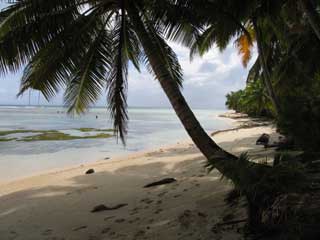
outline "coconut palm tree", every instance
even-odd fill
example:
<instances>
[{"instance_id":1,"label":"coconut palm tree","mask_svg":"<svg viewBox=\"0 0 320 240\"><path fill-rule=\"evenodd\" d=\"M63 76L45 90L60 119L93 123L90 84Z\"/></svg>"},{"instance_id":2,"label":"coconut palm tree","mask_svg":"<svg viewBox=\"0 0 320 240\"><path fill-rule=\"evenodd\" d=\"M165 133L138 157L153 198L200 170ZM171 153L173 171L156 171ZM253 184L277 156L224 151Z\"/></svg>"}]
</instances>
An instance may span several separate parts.
<instances>
[{"instance_id":1,"label":"coconut palm tree","mask_svg":"<svg viewBox=\"0 0 320 240\"><path fill-rule=\"evenodd\" d=\"M264 85L272 102L277 114L281 113L281 109L279 101L277 96L275 93L271 78L271 74L267 63L266 51L264 45L263 37L261 29L259 25L258 26L258 21L254 16L252 19L252 24L255 32L258 51L260 65L263 70L263 75L262 80L263 78Z\"/></svg>"},{"instance_id":2,"label":"coconut palm tree","mask_svg":"<svg viewBox=\"0 0 320 240\"><path fill-rule=\"evenodd\" d=\"M301 9L306 15L308 19L309 23L312 28L314 32L320 41L320 17L317 8L319 8L319 4L315 1L307 0L299 0L299 2Z\"/></svg>"},{"instance_id":3,"label":"coconut palm tree","mask_svg":"<svg viewBox=\"0 0 320 240\"><path fill-rule=\"evenodd\" d=\"M208 51L213 47L216 46L222 51L225 49L232 39L235 39L235 44L238 49L241 56L244 67L246 67L252 56L253 43L257 42L259 56L256 63L251 71L254 75L261 70L265 87L277 113L280 113L280 103L276 94L272 83L271 74L267 65L266 52L259 19L257 16L263 16L268 14L269 8L277 8L274 6L270 6L266 3L262 1L244 1L240 7L238 2L233 0L216 0L205 2L206 8L194 7L198 5L197 1L190 1L189 6L199 12L199 15L206 16L202 23L204 25L203 29L200 33L196 33L195 40L196 41L190 42L191 52L191 56L197 54L202 55ZM249 77L253 76L251 73ZM264 20L267 19L260 17Z\"/></svg>"},{"instance_id":4,"label":"coconut palm tree","mask_svg":"<svg viewBox=\"0 0 320 240\"><path fill-rule=\"evenodd\" d=\"M239 168L236 157L224 151L211 139L201 126L181 93L182 79L182 71L175 54L164 38L164 33L175 33L176 38L186 36L185 31L179 31L178 27L186 27L187 24L176 23L168 24L168 18L171 7L166 11L155 8L153 4L170 4L174 7L170 1L99 0L24 0L14 2L1 12L0 39L0 71L4 73L24 68L19 95L31 88L41 91L44 97L48 100L58 92L61 88L65 88L65 103L69 108L69 112L82 113L91 105L95 103L105 87L108 91L108 102L111 115L114 120L115 133L124 141L127 131L127 83L128 65L130 61L139 70L140 63L144 63L159 82L181 122L195 144L210 162L227 177L235 180L240 177L230 172Z\"/></svg>"}]
</instances>

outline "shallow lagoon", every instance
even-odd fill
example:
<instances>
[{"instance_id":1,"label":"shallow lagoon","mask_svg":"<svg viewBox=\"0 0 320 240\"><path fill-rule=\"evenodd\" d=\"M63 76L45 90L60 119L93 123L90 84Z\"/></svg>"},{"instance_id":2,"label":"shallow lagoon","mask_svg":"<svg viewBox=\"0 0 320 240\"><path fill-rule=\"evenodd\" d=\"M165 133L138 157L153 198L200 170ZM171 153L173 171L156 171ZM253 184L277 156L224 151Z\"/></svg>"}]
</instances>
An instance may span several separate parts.
<instances>
[{"instance_id":1,"label":"shallow lagoon","mask_svg":"<svg viewBox=\"0 0 320 240\"><path fill-rule=\"evenodd\" d=\"M175 143L188 137L173 111L169 109L131 108L129 111L130 120L129 125L129 131L126 146L123 145L113 137L107 138L86 138L85 136L94 135L98 135L112 128L112 123L108 117L107 110L103 108L95 108L90 110L86 115L74 117L68 116L63 108L51 107L0 107L0 132L6 131L19 130L48 131L55 130L73 136L79 136L79 139L40 141L0 141L0 171L4 173L0 175L0 181L9 180L35 174L52 169L81 164L115 156ZM233 123L229 120L223 119L216 117L224 111L206 110L195 110L195 113L201 123L208 132L221 129L229 128ZM12 138L20 138L26 136L33 136L40 133L26 132L9 135L5 137Z\"/></svg>"}]
</instances>

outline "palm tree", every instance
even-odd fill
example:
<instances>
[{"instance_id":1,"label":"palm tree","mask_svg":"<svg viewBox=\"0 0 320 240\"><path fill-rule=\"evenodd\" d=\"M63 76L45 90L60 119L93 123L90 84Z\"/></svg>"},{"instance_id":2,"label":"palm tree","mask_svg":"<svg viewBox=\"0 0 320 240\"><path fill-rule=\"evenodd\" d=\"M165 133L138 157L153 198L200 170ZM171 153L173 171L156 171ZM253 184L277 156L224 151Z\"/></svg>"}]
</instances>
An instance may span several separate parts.
<instances>
[{"instance_id":1,"label":"palm tree","mask_svg":"<svg viewBox=\"0 0 320 240\"><path fill-rule=\"evenodd\" d=\"M199 11L199 15L203 15L206 16L202 24L204 25L202 32L196 33L195 40L196 41L190 42L191 50L191 56L198 54L202 55L208 51L216 44L221 51L225 49L231 40L235 38L235 43L242 57L243 66L246 67L251 58L252 54L253 42L256 41L258 48L259 57L254 65L250 75L251 78L253 73L256 80L259 71L262 70L264 85L278 115L280 111L280 103L276 94L272 83L271 74L267 65L266 53L262 33L256 16L262 14L266 14L267 4L260 1L246 1L241 3L241 7L237 5L237 1L231 0L218 0L214 1L206 1L206 8L196 8L197 1L191 1L191 6Z\"/></svg>"},{"instance_id":2,"label":"palm tree","mask_svg":"<svg viewBox=\"0 0 320 240\"><path fill-rule=\"evenodd\" d=\"M114 120L115 133L125 142L128 118L127 109L127 83L128 63L131 62L139 71L139 63L144 62L159 82L181 122L195 144L210 162L227 177L237 181L246 174L236 176L231 170L236 171L239 166L237 158L221 149L208 135L201 126L181 93L182 79L182 71L175 54L163 37L163 32L168 31L164 15L169 14L165 11L155 11L154 5L158 1L112 0L108 1L86 0L26 0L15 2L1 12L0 39L0 68L1 72L15 71L25 65L19 96L30 88L40 90L44 96L48 100L58 92L61 87L65 87L65 101L70 113L82 113L96 101L105 87L108 91L108 102L111 115ZM183 36L183 32L175 31L177 36ZM159 1L171 5L171 1Z\"/></svg>"},{"instance_id":3,"label":"palm tree","mask_svg":"<svg viewBox=\"0 0 320 240\"><path fill-rule=\"evenodd\" d=\"M271 78L271 74L267 63L266 53L263 39L262 32L257 22L257 21L256 17L252 18L252 24L255 32L257 45L258 49L259 58L258 59L263 70L263 77L262 77L264 84L265 87L276 111L277 116L281 111L281 109L279 101L277 96L275 93Z\"/></svg>"},{"instance_id":4,"label":"palm tree","mask_svg":"<svg viewBox=\"0 0 320 240\"><path fill-rule=\"evenodd\" d=\"M314 32L320 41L320 17L318 11L317 13L317 8L319 4L312 4L314 3L310 0L300 0L299 3L303 12L305 13L308 19L309 23L312 28Z\"/></svg>"}]
</instances>

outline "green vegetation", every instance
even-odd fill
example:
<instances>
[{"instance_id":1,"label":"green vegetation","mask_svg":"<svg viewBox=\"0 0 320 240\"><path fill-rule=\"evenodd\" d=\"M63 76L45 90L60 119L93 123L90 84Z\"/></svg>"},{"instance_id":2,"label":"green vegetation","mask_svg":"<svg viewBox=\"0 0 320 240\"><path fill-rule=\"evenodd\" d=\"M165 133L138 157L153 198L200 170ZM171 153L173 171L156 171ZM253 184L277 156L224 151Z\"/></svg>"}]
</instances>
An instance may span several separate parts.
<instances>
[{"instance_id":1,"label":"green vegetation","mask_svg":"<svg viewBox=\"0 0 320 240\"><path fill-rule=\"evenodd\" d=\"M278 1L272 5L261 4L253 14L246 19L243 26L250 32L254 31L255 38L251 39L257 43L259 56L249 72L246 89L227 94L227 106L234 110L256 116L273 116L280 132L295 141L297 147L307 151L319 152L320 134L320 110L319 106L320 98L320 67L317 63L319 58L317 53L320 49L320 40L315 27L320 26L320 22L310 22L310 19L319 19L318 9L320 5L314 1L305 0L301 1ZM306 2L309 8L302 7ZM310 14L317 16L310 18ZM251 51L249 46L246 50Z\"/></svg>"},{"instance_id":2,"label":"green vegetation","mask_svg":"<svg viewBox=\"0 0 320 240\"><path fill-rule=\"evenodd\" d=\"M86 139L102 139L112 137L112 134L102 133L96 135L88 136L74 136L60 132L56 131L47 131L47 132L39 134L39 135L23 137L24 138L17 140L20 141L30 142L33 141L65 141L69 140Z\"/></svg>"},{"instance_id":3,"label":"green vegetation","mask_svg":"<svg viewBox=\"0 0 320 240\"><path fill-rule=\"evenodd\" d=\"M0 131L0 137L3 136L5 136L13 134L17 134L32 133L41 133L45 131L39 130L23 130L17 129L19 130L14 130Z\"/></svg>"},{"instance_id":4,"label":"green vegetation","mask_svg":"<svg viewBox=\"0 0 320 240\"><path fill-rule=\"evenodd\" d=\"M85 139L100 139L112 137L113 135L109 133L101 133L93 135L79 136L75 136L54 130L10 130L6 131L0 131L0 136L5 136L13 134L22 133L20 134L29 133L40 133L35 135L29 136L23 136L20 138L0 138L0 142L17 141L23 141L27 142L36 141L64 141L68 140ZM99 132L110 131L109 129L103 130L105 129L84 128L84 130L76 129L82 132Z\"/></svg>"},{"instance_id":5,"label":"green vegetation","mask_svg":"<svg viewBox=\"0 0 320 240\"><path fill-rule=\"evenodd\" d=\"M80 128L76 129L73 130L77 130L83 132L112 132L115 130L111 129L105 129L89 128Z\"/></svg>"},{"instance_id":6,"label":"green vegetation","mask_svg":"<svg viewBox=\"0 0 320 240\"><path fill-rule=\"evenodd\" d=\"M16 138L0 138L0 142L7 142L16 140Z\"/></svg>"},{"instance_id":7,"label":"green vegetation","mask_svg":"<svg viewBox=\"0 0 320 240\"><path fill-rule=\"evenodd\" d=\"M273 117L274 115L271 101L268 97L266 92L260 80L256 80L258 81L248 83L245 89L230 93L226 95L227 100L226 104L229 109L233 109L238 112L246 113L250 116L255 117Z\"/></svg>"}]
</instances>

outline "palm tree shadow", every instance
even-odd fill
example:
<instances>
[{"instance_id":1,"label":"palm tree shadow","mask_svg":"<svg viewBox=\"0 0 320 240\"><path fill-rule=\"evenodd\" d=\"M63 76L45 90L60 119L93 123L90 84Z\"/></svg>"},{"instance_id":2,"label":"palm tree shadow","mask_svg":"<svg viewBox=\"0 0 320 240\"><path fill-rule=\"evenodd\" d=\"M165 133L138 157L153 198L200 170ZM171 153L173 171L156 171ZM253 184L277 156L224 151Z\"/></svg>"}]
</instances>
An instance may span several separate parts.
<instances>
[{"instance_id":1,"label":"palm tree shadow","mask_svg":"<svg viewBox=\"0 0 320 240\"><path fill-rule=\"evenodd\" d=\"M192 207L201 212L209 211L207 204L212 204L212 209L216 209L214 204L218 204L222 209L218 211L221 215L225 211L223 196L231 189L230 185L221 183L220 174L215 171L207 176L204 166L205 160L196 148L186 145L177 149L167 149L149 154L146 161L138 165L134 162L113 170L105 169L90 175L78 175L69 179L47 186L19 191L0 196L0 235L4 239L45 239L45 237L60 238L68 236L72 239L89 239L95 236L98 240L111 232L115 232L115 236L108 236L112 239L122 234L131 235L138 231L142 226L149 226L156 223L167 223L174 222L177 217L174 213L163 218L155 216L156 211L165 211L164 206L156 205L157 201L168 202L165 207L174 211L183 211ZM244 149L239 140L239 146L233 142L220 142L221 146L234 146L231 150L238 155L244 150L248 151L251 158L260 158L270 152L252 145ZM153 181L158 180L165 177L174 177L178 179L176 183L151 189L144 189L143 186ZM111 206L118 204L127 204L129 205L115 211L107 211L99 213L91 213L92 208L100 204ZM240 140L247 143L251 142L255 144L256 136ZM177 155L184 160L172 161ZM205 206L197 205L197 202L206 202ZM211 213L217 218L217 209ZM185 196L181 205L181 197ZM125 234L121 232L125 226ZM163 226L162 231L168 231Z\"/></svg>"}]
</instances>

